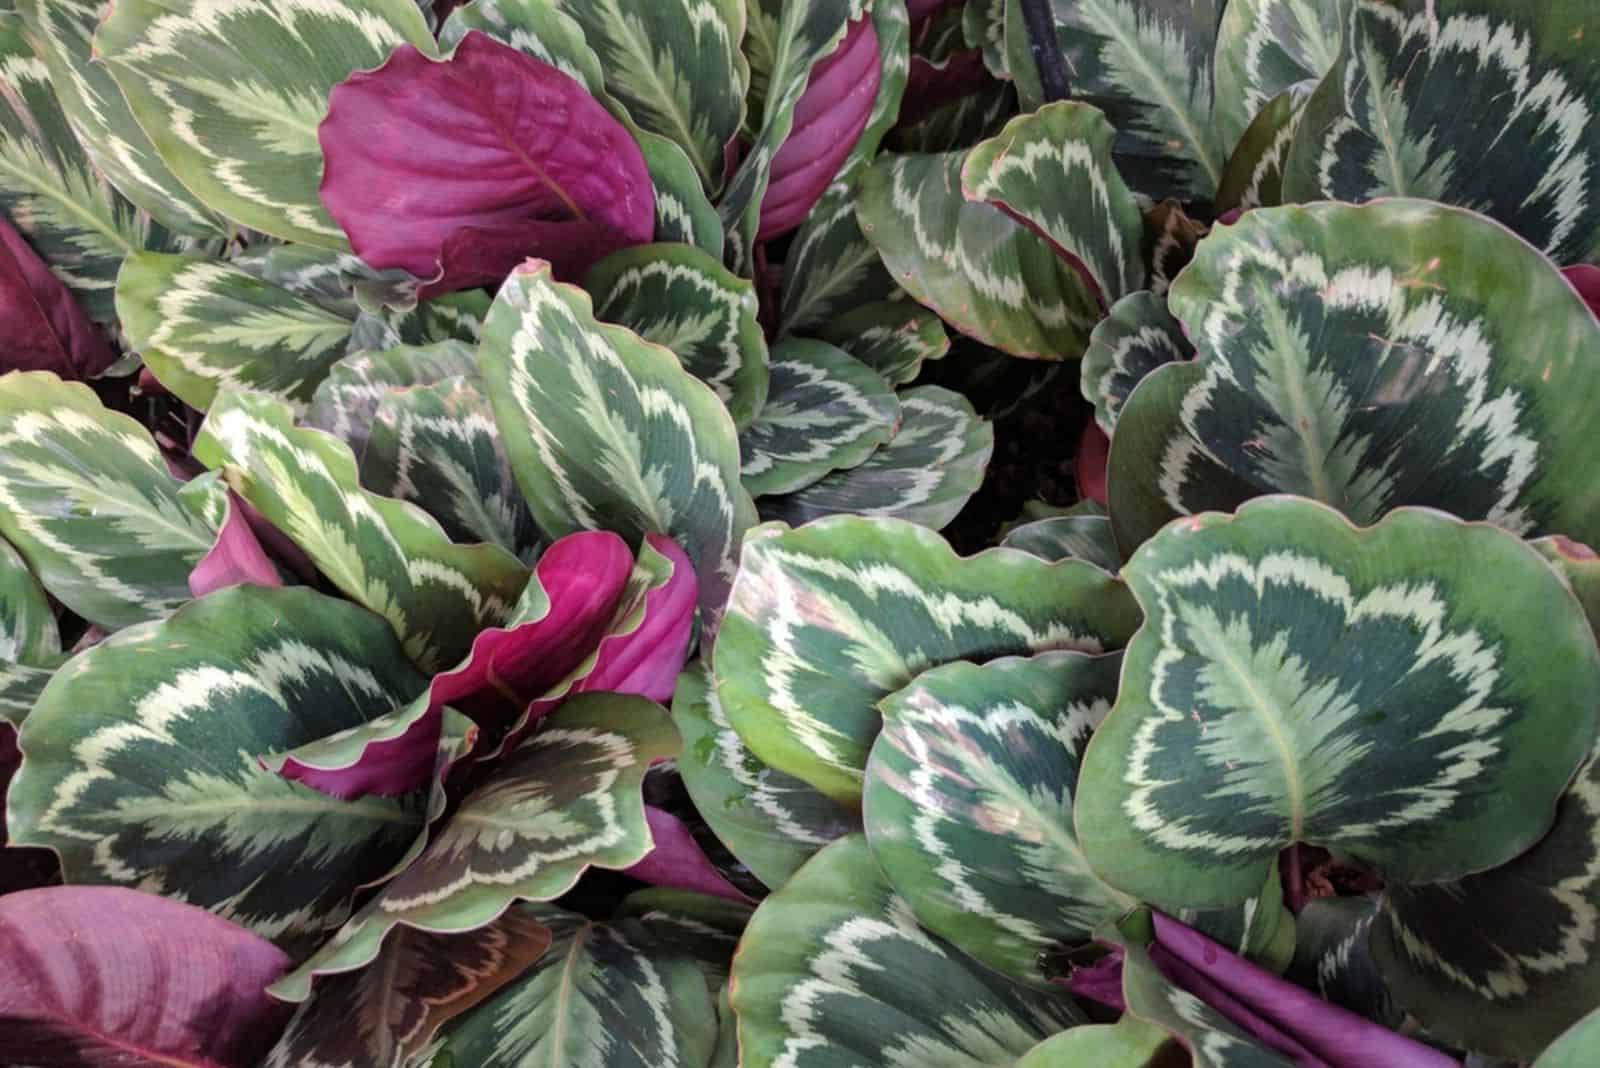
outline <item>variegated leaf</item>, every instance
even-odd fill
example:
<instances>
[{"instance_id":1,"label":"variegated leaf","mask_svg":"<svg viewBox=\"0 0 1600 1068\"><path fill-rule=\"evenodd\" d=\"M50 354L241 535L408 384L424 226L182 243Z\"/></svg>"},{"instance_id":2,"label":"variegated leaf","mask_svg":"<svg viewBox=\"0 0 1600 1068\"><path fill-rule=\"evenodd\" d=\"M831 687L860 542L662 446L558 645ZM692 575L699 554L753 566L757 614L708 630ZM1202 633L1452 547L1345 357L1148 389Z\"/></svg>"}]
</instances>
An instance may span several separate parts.
<instances>
[{"instance_id":1,"label":"variegated leaf","mask_svg":"<svg viewBox=\"0 0 1600 1068\"><path fill-rule=\"evenodd\" d=\"M1600 1009L1595 1009L1566 1031L1542 1053L1534 1064L1534 1068L1587 1068L1600 1053Z\"/></svg>"},{"instance_id":2,"label":"variegated leaf","mask_svg":"<svg viewBox=\"0 0 1600 1068\"><path fill-rule=\"evenodd\" d=\"M1079 357L1100 311L1084 278L1046 242L990 205L967 201L961 192L962 152L933 155L884 156L867 169L861 183L857 214L863 234L874 244L894 278L917 300L939 313L948 323L985 344L1017 356L1055 360Z\"/></svg>"},{"instance_id":3,"label":"variegated leaf","mask_svg":"<svg viewBox=\"0 0 1600 1068\"><path fill-rule=\"evenodd\" d=\"M533 559L543 540L518 487L488 401L474 379L452 377L435 384L390 390L378 403L359 467L360 483L377 494L415 503L437 520L452 540L464 543L482 542L497 545L525 561Z\"/></svg>"},{"instance_id":4,"label":"variegated leaf","mask_svg":"<svg viewBox=\"0 0 1600 1068\"><path fill-rule=\"evenodd\" d=\"M834 183L822 197L794 237L784 267L779 335L796 333L807 334L826 328L843 314L866 303L888 298L897 288L875 247L863 236L856 214L857 192L851 183Z\"/></svg>"},{"instance_id":5,"label":"variegated leaf","mask_svg":"<svg viewBox=\"0 0 1600 1068\"><path fill-rule=\"evenodd\" d=\"M1169 306L1199 350L1198 360L1159 368L1128 399L1111 456L1111 511L1121 545L1129 551L1175 515L1233 506L1260 492L1287 492L1320 499L1364 524L1401 505L1428 505L1468 519L1486 519L1524 536L1559 531L1587 543L1600 542L1600 486L1593 482L1583 435L1600 397L1600 324L1560 273L1538 251L1482 216L1426 202L1391 200L1364 206L1329 204L1259 209L1211 233L1169 296Z\"/></svg>"},{"instance_id":6,"label":"variegated leaf","mask_svg":"<svg viewBox=\"0 0 1600 1068\"><path fill-rule=\"evenodd\" d=\"M1008 121L1018 114L1017 93L1012 84L990 80L956 99L896 128L888 142L894 151L924 153L965 152L982 140L998 135Z\"/></svg>"},{"instance_id":7,"label":"variegated leaf","mask_svg":"<svg viewBox=\"0 0 1600 1068\"><path fill-rule=\"evenodd\" d=\"M1148 273L1148 288L1158 295L1164 295L1169 291L1171 283L1191 261L1199 241L1207 235L1209 227L1189 216L1180 202L1170 198L1152 206L1144 212L1144 238L1142 246Z\"/></svg>"},{"instance_id":8,"label":"variegated leaf","mask_svg":"<svg viewBox=\"0 0 1600 1068\"><path fill-rule=\"evenodd\" d=\"M344 356L354 321L225 262L154 253L127 257L117 279L116 309L131 346L164 386L197 410L205 411L221 389L239 388L269 393L303 409L333 364Z\"/></svg>"},{"instance_id":9,"label":"variegated leaf","mask_svg":"<svg viewBox=\"0 0 1600 1068\"><path fill-rule=\"evenodd\" d=\"M489 1068L559 1064L573 1068L702 1068L710 1059L718 1034L715 1001L692 961L664 945L637 921L624 919L611 923L596 923L576 914L545 907L528 910L552 932L551 948L535 966L492 999L449 1027L440 1049L455 1065Z\"/></svg>"},{"instance_id":10,"label":"variegated leaf","mask_svg":"<svg viewBox=\"0 0 1600 1068\"><path fill-rule=\"evenodd\" d=\"M174 248L174 238L137 210L97 173L72 130L52 87L49 70L24 37L22 20L14 13L0 13L0 186L0 209L97 321L114 322L113 285L122 257L150 248Z\"/></svg>"},{"instance_id":11,"label":"variegated leaf","mask_svg":"<svg viewBox=\"0 0 1600 1068\"><path fill-rule=\"evenodd\" d=\"M316 131L326 114L329 92L353 72L379 67L395 47L407 42L430 54L437 54L433 38L414 0L272 0L117 0L94 35L94 55L109 68L132 111L170 171L205 205L231 221L274 236L323 248L347 250L348 240L326 211L318 194L323 158Z\"/></svg>"},{"instance_id":12,"label":"variegated leaf","mask_svg":"<svg viewBox=\"0 0 1600 1068\"><path fill-rule=\"evenodd\" d=\"M709 992L715 997L727 984L733 954L754 910L753 904L682 890L653 887L631 893L618 907L617 918L632 918L652 935L657 944L695 962L705 979Z\"/></svg>"},{"instance_id":13,"label":"variegated leaf","mask_svg":"<svg viewBox=\"0 0 1600 1068\"><path fill-rule=\"evenodd\" d=\"M1600 200L1593 192L1600 180L1600 117L1593 103L1600 91L1600 72L1584 39L1593 15L1584 4L1529 4L1516 0L1345 0L1351 7L1338 60L1308 101L1284 174L1284 193L1290 201L1333 199L1356 201L1395 196L1424 198L1472 209L1498 220L1562 264L1588 260L1600 252Z\"/></svg>"},{"instance_id":14,"label":"variegated leaf","mask_svg":"<svg viewBox=\"0 0 1600 1068\"><path fill-rule=\"evenodd\" d=\"M968 47L981 50L984 63L990 74L997 79L1010 80L1011 76L1006 49L1006 0L969 0L962 9L962 28L964 41Z\"/></svg>"},{"instance_id":15,"label":"variegated leaf","mask_svg":"<svg viewBox=\"0 0 1600 1068\"><path fill-rule=\"evenodd\" d=\"M1050 0L1057 38L1069 70L1072 99L1102 110L1116 130L1115 156L1122 175L1133 189L1156 199L1174 197L1183 201L1208 202L1216 190L1229 147L1213 109L1213 64L1223 0ZM1037 108L1043 100L1021 15L1021 0L1009 0L1007 47L1025 111Z\"/></svg>"},{"instance_id":16,"label":"variegated leaf","mask_svg":"<svg viewBox=\"0 0 1600 1068\"><path fill-rule=\"evenodd\" d=\"M942 320L932 311L910 301L878 301L861 305L815 328L817 336L836 345L869 367L892 385L903 385L917 378L925 361L942 359L949 351L951 343Z\"/></svg>"},{"instance_id":17,"label":"variegated leaf","mask_svg":"<svg viewBox=\"0 0 1600 1068\"><path fill-rule=\"evenodd\" d=\"M1121 407L1135 387L1150 373L1164 364L1190 359L1195 352L1177 320L1170 314L1166 299L1147 290L1128 294L1111 307L1105 319L1095 326L1081 365L1081 392L1094 405L1096 422L1109 434L1114 431Z\"/></svg>"},{"instance_id":18,"label":"variegated leaf","mask_svg":"<svg viewBox=\"0 0 1600 1068\"><path fill-rule=\"evenodd\" d=\"M691 161L682 148L666 138L641 131L636 135L654 188L655 198L655 240L691 245L719 260L725 244L725 234L720 215L707 196Z\"/></svg>"},{"instance_id":19,"label":"variegated leaf","mask_svg":"<svg viewBox=\"0 0 1600 1068\"><path fill-rule=\"evenodd\" d=\"M588 294L578 288L553 282L548 263L532 260L506 281L487 320L479 355L483 377L516 474L539 526L554 538L582 529L611 529L637 544L646 533L663 532L680 539L694 563L700 581L700 604L711 632L726 599L742 535L754 520L754 508L738 481L738 442L732 419L713 391L685 371L672 353L623 328L596 321Z\"/></svg>"},{"instance_id":20,"label":"variegated leaf","mask_svg":"<svg viewBox=\"0 0 1600 1068\"><path fill-rule=\"evenodd\" d=\"M0 670L18 664L52 668L61 658L59 627L46 595L23 559L9 543L0 539Z\"/></svg>"},{"instance_id":21,"label":"variegated leaf","mask_svg":"<svg viewBox=\"0 0 1600 1068\"><path fill-rule=\"evenodd\" d=\"M1500 868L1430 887L1389 884L1370 935L1373 959L1399 1006L1420 1020L1429 1033L1476 1052L1527 1061L1600 1002L1600 761L1592 758L1561 799L1553 829L1531 849Z\"/></svg>"},{"instance_id":22,"label":"variegated leaf","mask_svg":"<svg viewBox=\"0 0 1600 1068\"><path fill-rule=\"evenodd\" d=\"M296 952L308 950L349 914L349 897L404 854L424 822L421 797L338 801L261 768L256 756L308 742L386 713L425 686L382 620L353 605L301 588L275 589L241 586L217 592L160 622L129 629L80 654L47 687L23 727L20 744L28 756L11 787L8 816L15 844L49 846L59 852L69 882L123 884L204 906Z\"/></svg>"},{"instance_id":23,"label":"variegated leaf","mask_svg":"<svg viewBox=\"0 0 1600 1068\"><path fill-rule=\"evenodd\" d=\"M748 428L766 401L768 389L768 355L766 341L757 318L758 304L754 285L728 272L719 260L690 245L654 244L622 250L605 258L590 271L583 285L593 299L596 318L626 327L643 338L672 350L689 372L711 387L724 403L738 428Z\"/></svg>"},{"instance_id":24,"label":"variegated leaf","mask_svg":"<svg viewBox=\"0 0 1600 1068\"><path fill-rule=\"evenodd\" d=\"M1140 209L1112 162L1111 145L1115 132L1102 113L1084 104L1063 101L1011 120L998 136L978 144L967 157L961 173L962 192L968 199L993 205L1046 240L1090 278L1102 303L1108 305L1145 285L1144 266L1138 252L1145 225Z\"/></svg>"},{"instance_id":25,"label":"variegated leaf","mask_svg":"<svg viewBox=\"0 0 1600 1068\"><path fill-rule=\"evenodd\" d=\"M365 969L322 978L310 999L301 1005L261 1068L359 1068L400 1065L426 1046L441 1025L473 1009L542 960L552 943L552 933L541 921L541 914L526 906L514 906L489 924L467 933L437 934L406 928L387 941L377 959Z\"/></svg>"},{"instance_id":26,"label":"variegated leaf","mask_svg":"<svg viewBox=\"0 0 1600 1068\"><path fill-rule=\"evenodd\" d=\"M1335 63L1339 51L1343 17L1350 0L1227 0L1217 32L1215 64L1215 108L1217 125L1225 148L1236 146L1254 120L1279 96L1297 86L1309 91Z\"/></svg>"},{"instance_id":27,"label":"variegated leaf","mask_svg":"<svg viewBox=\"0 0 1600 1068\"><path fill-rule=\"evenodd\" d=\"M317 387L303 421L305 425L323 430L348 443L356 456L364 455L378 410L391 395L410 388L437 384L455 377L477 378L477 358L474 348L457 340L418 346L403 345L379 351L364 351L345 357L330 368L327 376Z\"/></svg>"},{"instance_id":28,"label":"variegated leaf","mask_svg":"<svg viewBox=\"0 0 1600 1068\"><path fill-rule=\"evenodd\" d=\"M1378 903L1368 896L1324 897L1307 903L1296 918L1294 955L1285 977L1330 1002L1396 1030L1404 1024L1404 1015L1396 1006L1384 976L1380 972L1368 938L1378 914Z\"/></svg>"},{"instance_id":29,"label":"variegated leaf","mask_svg":"<svg viewBox=\"0 0 1600 1068\"><path fill-rule=\"evenodd\" d=\"M964 395L936 386L919 386L899 394L900 426L893 438L857 467L833 472L793 494L761 501L761 516L797 525L824 516L843 513L905 519L938 530L951 522L980 486L994 446L993 424L979 418Z\"/></svg>"},{"instance_id":30,"label":"variegated leaf","mask_svg":"<svg viewBox=\"0 0 1600 1068\"><path fill-rule=\"evenodd\" d=\"M1109 519L1103 516L1082 515L1049 517L1017 526L1007 533L1000 544L1027 552L1049 562L1071 559L1081 559L1113 574L1120 571L1123 561L1117 548Z\"/></svg>"},{"instance_id":31,"label":"variegated leaf","mask_svg":"<svg viewBox=\"0 0 1600 1068\"><path fill-rule=\"evenodd\" d=\"M1134 906L1137 902L1102 882L1085 863L1072 827L1073 796L1084 746L1115 698L1121 657L1049 651L1032 658L1001 658L979 666L961 661L930 669L879 703L884 723L867 762L863 802L867 840L890 885L907 901L922 925L1006 976L1048 988L1052 979L1040 969L1046 951L1087 942L1098 928Z\"/></svg>"},{"instance_id":32,"label":"variegated leaf","mask_svg":"<svg viewBox=\"0 0 1600 1068\"><path fill-rule=\"evenodd\" d=\"M740 1064L745 1068L840 1068L857 1065L909 1068L926 1065L973 1068L1011 1064L1045 1037L1082 1021L1070 997L1034 992L987 970L919 927L908 903L884 879L863 836L851 835L824 849L757 909L734 963L731 1001L738 1018Z\"/></svg>"},{"instance_id":33,"label":"variegated leaf","mask_svg":"<svg viewBox=\"0 0 1600 1068\"><path fill-rule=\"evenodd\" d=\"M194 447L195 456L210 467L222 469L229 485L304 551L338 589L389 621L416 665L431 673L462 659L478 630L504 621L530 574L512 555L495 545L454 545L436 521L414 505L362 490L354 458L346 444L323 432L295 427L289 406L263 393L224 393L212 407Z\"/></svg>"},{"instance_id":34,"label":"variegated leaf","mask_svg":"<svg viewBox=\"0 0 1600 1068\"><path fill-rule=\"evenodd\" d=\"M1264 206L1276 206L1283 203L1283 172L1310 93L1309 89L1297 85L1281 93L1264 106L1237 143L1224 171L1215 200L1215 208L1219 215L1232 211L1242 211Z\"/></svg>"},{"instance_id":35,"label":"variegated leaf","mask_svg":"<svg viewBox=\"0 0 1600 1068\"><path fill-rule=\"evenodd\" d=\"M1000 548L962 559L932 530L903 521L839 515L791 531L776 523L753 530L747 539L725 626L715 649L716 685L728 719L757 757L848 805L858 803L867 754L881 724L876 703L929 667L959 659L977 660L1058 649L1097 652L1120 647L1138 626L1138 611L1126 589L1099 569L1076 561L1050 565L1024 553ZM892 634L874 621L895 620Z\"/></svg>"},{"instance_id":36,"label":"variegated leaf","mask_svg":"<svg viewBox=\"0 0 1600 1068\"><path fill-rule=\"evenodd\" d=\"M1331 508L1299 498L1275 497L1249 502L1234 516L1209 513L1172 525L1143 546L1122 570L1146 614L1146 624L1128 647L1117 705L1096 733L1080 771L1076 824L1087 859L1106 881L1159 907L1220 907L1254 895L1282 849L1303 841L1382 872L1391 883L1438 882L1506 862L1548 831L1561 786L1585 757L1594 736L1594 709L1569 698L1600 684L1600 653L1579 607L1538 554L1504 531L1420 509L1396 511L1371 528L1357 528Z\"/></svg>"},{"instance_id":37,"label":"variegated leaf","mask_svg":"<svg viewBox=\"0 0 1600 1068\"><path fill-rule=\"evenodd\" d=\"M650 763L676 755L680 741L661 707L643 698L605 693L576 696L547 718L518 747L503 757L433 834L424 849L303 966L273 986L274 995L297 1002L308 997L313 976L363 967L377 958L386 939L402 926L440 934L470 931L492 921L517 901L550 901L569 890L590 866L621 870L641 860L653 848L640 789Z\"/></svg>"},{"instance_id":38,"label":"variegated leaf","mask_svg":"<svg viewBox=\"0 0 1600 1068\"><path fill-rule=\"evenodd\" d=\"M857 175L876 155L884 138L898 121L909 76L911 56L911 29L909 12L903 0L866 0L866 14L872 21L879 48L879 87L866 125L851 151L834 176L833 183L853 183Z\"/></svg>"},{"instance_id":39,"label":"variegated leaf","mask_svg":"<svg viewBox=\"0 0 1600 1068\"><path fill-rule=\"evenodd\" d=\"M162 617L190 598L188 575L215 543L225 497L220 487L202 484L186 489L173 479L148 431L132 418L106 409L88 386L63 382L46 371L0 375L0 534L14 545L43 586L78 615L109 630Z\"/></svg>"},{"instance_id":40,"label":"variegated leaf","mask_svg":"<svg viewBox=\"0 0 1600 1068\"><path fill-rule=\"evenodd\" d=\"M17 8L26 38L47 69L61 108L97 170L128 199L173 233L209 240L227 236L227 222L202 204L172 175L135 119L114 79L103 65L93 62L92 37L105 7L103 0L19 0Z\"/></svg>"},{"instance_id":41,"label":"variegated leaf","mask_svg":"<svg viewBox=\"0 0 1600 1068\"><path fill-rule=\"evenodd\" d=\"M888 384L867 366L836 347L823 342L791 338L777 344L772 352L770 393L756 421L740 435L741 475L744 487L753 496L790 492L815 483L830 471L859 466L894 435L900 415L900 405Z\"/></svg>"},{"instance_id":42,"label":"variegated leaf","mask_svg":"<svg viewBox=\"0 0 1600 1068\"><path fill-rule=\"evenodd\" d=\"M672 703L672 717L684 741L677 768L702 818L730 852L769 888L780 888L808 858L828 842L860 828L858 816L800 780L771 768L754 755L731 725L704 664L697 660L680 676Z\"/></svg>"}]
</instances>

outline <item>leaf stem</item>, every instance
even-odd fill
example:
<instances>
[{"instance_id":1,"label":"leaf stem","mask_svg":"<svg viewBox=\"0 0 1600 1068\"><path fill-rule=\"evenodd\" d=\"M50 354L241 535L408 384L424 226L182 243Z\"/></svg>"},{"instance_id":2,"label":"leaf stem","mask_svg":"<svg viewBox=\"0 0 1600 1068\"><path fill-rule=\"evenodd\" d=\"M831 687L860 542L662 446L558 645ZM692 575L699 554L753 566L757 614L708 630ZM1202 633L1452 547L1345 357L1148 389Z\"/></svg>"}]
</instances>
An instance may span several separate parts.
<instances>
[{"instance_id":1,"label":"leaf stem","mask_svg":"<svg viewBox=\"0 0 1600 1068\"><path fill-rule=\"evenodd\" d=\"M1020 0L1026 33L1030 49L1040 80L1044 103L1069 99L1070 85L1066 62L1055 32L1054 16L1050 0Z\"/></svg>"}]
</instances>

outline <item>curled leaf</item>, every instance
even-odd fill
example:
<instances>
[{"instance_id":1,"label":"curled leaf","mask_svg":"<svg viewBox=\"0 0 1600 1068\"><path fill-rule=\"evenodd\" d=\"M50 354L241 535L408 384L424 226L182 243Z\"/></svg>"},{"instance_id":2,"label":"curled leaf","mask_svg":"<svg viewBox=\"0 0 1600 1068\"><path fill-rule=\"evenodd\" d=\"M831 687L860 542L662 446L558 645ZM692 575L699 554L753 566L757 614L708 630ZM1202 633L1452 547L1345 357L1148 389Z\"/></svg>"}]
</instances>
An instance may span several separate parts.
<instances>
[{"instance_id":1,"label":"curled leaf","mask_svg":"<svg viewBox=\"0 0 1600 1068\"><path fill-rule=\"evenodd\" d=\"M276 567L259 542L243 509L243 503L235 494L229 493L226 516L213 547L199 562L189 576L189 587L196 599L229 586L246 584L271 587L283 585Z\"/></svg>"},{"instance_id":2,"label":"curled leaf","mask_svg":"<svg viewBox=\"0 0 1600 1068\"><path fill-rule=\"evenodd\" d=\"M50 370L68 379L95 377L116 361L116 353L67 288L9 222L0 215L0 334L6 339L4 356L0 356L0 372L15 370Z\"/></svg>"},{"instance_id":3,"label":"curled leaf","mask_svg":"<svg viewBox=\"0 0 1600 1068\"><path fill-rule=\"evenodd\" d=\"M645 815L653 845L651 851L643 860L624 870L624 874L655 886L694 891L734 901L747 901L746 897L719 873L696 842L688 826L673 814L657 807L646 805Z\"/></svg>"}]
</instances>

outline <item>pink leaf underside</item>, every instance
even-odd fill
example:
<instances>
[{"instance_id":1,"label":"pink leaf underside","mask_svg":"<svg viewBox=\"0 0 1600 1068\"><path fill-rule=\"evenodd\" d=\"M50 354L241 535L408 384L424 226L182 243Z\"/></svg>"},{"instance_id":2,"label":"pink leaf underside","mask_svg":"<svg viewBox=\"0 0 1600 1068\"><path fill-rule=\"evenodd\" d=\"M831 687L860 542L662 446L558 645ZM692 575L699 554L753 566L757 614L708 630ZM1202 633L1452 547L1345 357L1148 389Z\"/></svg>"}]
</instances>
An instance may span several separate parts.
<instances>
[{"instance_id":1,"label":"pink leaf underside","mask_svg":"<svg viewBox=\"0 0 1600 1068\"><path fill-rule=\"evenodd\" d=\"M8 1062L51 1068L68 1065L80 1068L154 1064L203 1068L242 1068L257 1064L294 1009L267 996L263 989L287 971L290 958L266 940L200 908L126 888L73 886L27 890L0 897L0 1049Z\"/></svg>"},{"instance_id":2,"label":"pink leaf underside","mask_svg":"<svg viewBox=\"0 0 1600 1068\"><path fill-rule=\"evenodd\" d=\"M194 597L199 598L217 590L237 585L282 586L282 581L276 567L259 542L236 495L229 491L226 517L213 547L194 568L189 577L189 586Z\"/></svg>"},{"instance_id":3,"label":"pink leaf underside","mask_svg":"<svg viewBox=\"0 0 1600 1068\"><path fill-rule=\"evenodd\" d=\"M1600 317L1600 267L1587 264L1580 264L1561 269L1562 273L1596 315Z\"/></svg>"},{"instance_id":4,"label":"pink leaf underside","mask_svg":"<svg viewBox=\"0 0 1600 1068\"><path fill-rule=\"evenodd\" d=\"M0 339L0 372L45 370L71 380L97 376L116 361L116 352L68 290L7 219L0 215Z\"/></svg>"},{"instance_id":5,"label":"pink leaf underside","mask_svg":"<svg viewBox=\"0 0 1600 1068\"><path fill-rule=\"evenodd\" d=\"M758 240L767 240L800 226L854 148L870 118L881 80L881 61L878 38L870 18L864 16L852 25L836 50L814 66L805 91L795 108L793 129L772 160L770 182L761 206Z\"/></svg>"},{"instance_id":6,"label":"pink leaf underside","mask_svg":"<svg viewBox=\"0 0 1600 1068\"><path fill-rule=\"evenodd\" d=\"M644 860L624 870L624 874L655 886L693 891L744 903L750 900L729 883L716 869L695 841L687 825L669 812L647 804L645 811L654 847Z\"/></svg>"},{"instance_id":7,"label":"pink leaf underside","mask_svg":"<svg viewBox=\"0 0 1600 1068\"><path fill-rule=\"evenodd\" d=\"M1086 498L1105 506L1107 502L1107 468L1110 440L1097 423L1090 421L1081 437L1074 465L1080 493Z\"/></svg>"},{"instance_id":8,"label":"pink leaf underside","mask_svg":"<svg viewBox=\"0 0 1600 1068\"><path fill-rule=\"evenodd\" d=\"M363 260L377 269L402 268L427 281L422 297L498 282L530 255L551 261L558 275L574 278L611 251L654 238L654 191L642 154L629 133L575 80L551 66L474 30L468 33L449 60L437 62L404 44L378 70L356 73L332 91L328 116L318 131L325 158L322 199Z\"/></svg>"}]
</instances>

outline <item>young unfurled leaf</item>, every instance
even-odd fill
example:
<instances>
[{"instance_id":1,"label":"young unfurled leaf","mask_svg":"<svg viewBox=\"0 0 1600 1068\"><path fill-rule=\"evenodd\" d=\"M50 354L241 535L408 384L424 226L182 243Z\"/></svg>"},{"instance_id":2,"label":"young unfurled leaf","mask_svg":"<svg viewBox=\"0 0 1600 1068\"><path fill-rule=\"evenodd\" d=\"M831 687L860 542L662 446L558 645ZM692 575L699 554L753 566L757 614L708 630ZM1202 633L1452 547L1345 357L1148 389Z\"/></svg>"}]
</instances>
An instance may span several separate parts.
<instances>
[{"instance_id":1,"label":"young unfurled leaf","mask_svg":"<svg viewBox=\"0 0 1600 1068\"><path fill-rule=\"evenodd\" d=\"M197 598L227 587L246 584L269 587L277 587L283 585L277 566L263 548L252 529L241 502L231 491L227 496L226 515L219 529L216 542L208 553L197 563L188 580L191 593ZM217 478L216 473L209 473L201 478Z\"/></svg>"},{"instance_id":2,"label":"young unfurled leaf","mask_svg":"<svg viewBox=\"0 0 1600 1068\"><path fill-rule=\"evenodd\" d=\"M1336 62L1343 30L1341 16L1350 6L1343 0L1227 0L1218 29L1215 62L1215 114L1224 147L1236 146L1250 125L1271 103L1292 89L1304 97Z\"/></svg>"},{"instance_id":3,"label":"young unfurled leaf","mask_svg":"<svg viewBox=\"0 0 1600 1068\"><path fill-rule=\"evenodd\" d=\"M1038 520L1017 526L1008 533L1000 544L1030 553L1050 562L1068 559L1081 559L1114 574L1120 570L1123 561L1114 539L1109 519L1102 515L1061 515Z\"/></svg>"},{"instance_id":4,"label":"young unfurled leaf","mask_svg":"<svg viewBox=\"0 0 1600 1068\"><path fill-rule=\"evenodd\" d=\"M653 886L695 892L737 902L749 900L719 873L696 842L688 825L670 813L658 807L647 805L645 813L652 841L651 851L644 859L624 870L624 874Z\"/></svg>"}]
</instances>

